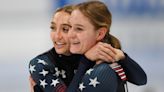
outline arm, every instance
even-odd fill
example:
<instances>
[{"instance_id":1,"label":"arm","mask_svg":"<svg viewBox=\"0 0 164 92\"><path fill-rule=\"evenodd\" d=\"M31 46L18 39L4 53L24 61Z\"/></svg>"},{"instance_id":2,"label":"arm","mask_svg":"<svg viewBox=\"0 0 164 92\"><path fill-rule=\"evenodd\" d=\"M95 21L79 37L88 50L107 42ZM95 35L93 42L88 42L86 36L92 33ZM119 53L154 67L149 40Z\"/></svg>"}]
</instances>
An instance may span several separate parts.
<instances>
[{"instance_id":1,"label":"arm","mask_svg":"<svg viewBox=\"0 0 164 92\"><path fill-rule=\"evenodd\" d=\"M102 63L103 60L103 62L112 63L118 61L118 62L124 69L128 79L128 81L132 83L137 85L141 85L146 84L147 80L147 77L144 71L143 70L138 64L122 51L120 49L116 49L114 48L110 45L109 44L100 42L100 43L97 44L85 53L85 56L89 59L93 61L98 61L98 62L95 63L98 64ZM99 60L100 60L102 61L99 62Z\"/></svg>"},{"instance_id":2,"label":"arm","mask_svg":"<svg viewBox=\"0 0 164 92\"><path fill-rule=\"evenodd\" d=\"M130 82L137 85L143 85L147 83L147 78L146 74L142 68L132 59L125 53L125 58L121 60L118 62L124 69L129 82Z\"/></svg>"},{"instance_id":3,"label":"arm","mask_svg":"<svg viewBox=\"0 0 164 92\"><path fill-rule=\"evenodd\" d=\"M103 63L96 65L88 70L83 77L81 82L80 83L78 88L80 92L117 92L118 82L119 81L117 76L113 69L109 66L110 65L106 63Z\"/></svg>"},{"instance_id":4,"label":"arm","mask_svg":"<svg viewBox=\"0 0 164 92\"><path fill-rule=\"evenodd\" d=\"M110 68L108 64L103 63L96 65L95 64L93 61L91 61L84 56L82 56L80 60L80 64L76 73L71 83L68 88L67 92L80 92L78 91L87 92L115 92L117 89L117 84L118 86L117 81L118 81L117 78L116 74L113 69ZM97 78L98 82L97 84L93 84L92 85L91 80L96 80ZM92 66L95 65L94 67ZM89 72L90 70L90 74Z\"/></svg>"},{"instance_id":5,"label":"arm","mask_svg":"<svg viewBox=\"0 0 164 92\"><path fill-rule=\"evenodd\" d=\"M36 85L35 87L34 85L34 92L41 92L40 90L42 90L44 92L59 92L61 91L57 88L62 87L64 89L66 89L66 87L63 81L54 74L58 73L56 71L51 69L51 67L48 62L49 61L47 57L45 56L39 56L41 57L37 57L30 61L29 65L29 69L32 79L35 81ZM36 90L37 89L39 88L39 90ZM57 90L59 91L54 91Z\"/></svg>"}]
</instances>

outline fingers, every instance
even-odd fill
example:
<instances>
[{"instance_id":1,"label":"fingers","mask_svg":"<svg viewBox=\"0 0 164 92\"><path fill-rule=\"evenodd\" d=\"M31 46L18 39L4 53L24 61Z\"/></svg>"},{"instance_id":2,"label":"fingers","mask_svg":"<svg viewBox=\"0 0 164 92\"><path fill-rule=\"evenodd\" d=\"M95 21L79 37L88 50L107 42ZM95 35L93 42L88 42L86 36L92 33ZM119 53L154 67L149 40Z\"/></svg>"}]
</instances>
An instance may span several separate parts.
<instances>
[{"instance_id":1,"label":"fingers","mask_svg":"<svg viewBox=\"0 0 164 92\"><path fill-rule=\"evenodd\" d=\"M100 60L103 60L109 62L114 62L115 60L111 55L101 50L99 51L99 55L98 55Z\"/></svg>"},{"instance_id":2,"label":"fingers","mask_svg":"<svg viewBox=\"0 0 164 92\"><path fill-rule=\"evenodd\" d=\"M118 53L117 54L115 58L116 61L118 61L125 58L125 56L122 50L118 49L116 49L114 50Z\"/></svg>"},{"instance_id":3,"label":"fingers","mask_svg":"<svg viewBox=\"0 0 164 92\"><path fill-rule=\"evenodd\" d=\"M101 54L104 55L106 56L104 57L106 57L113 62L115 61L116 54L115 50L110 44L104 43L99 43L100 46L99 46ZM105 53L106 53L106 54L105 55Z\"/></svg>"},{"instance_id":4,"label":"fingers","mask_svg":"<svg viewBox=\"0 0 164 92\"><path fill-rule=\"evenodd\" d=\"M115 55L116 53L115 48L112 47L111 44L100 42L100 44L106 48L110 49Z\"/></svg>"},{"instance_id":5,"label":"fingers","mask_svg":"<svg viewBox=\"0 0 164 92\"><path fill-rule=\"evenodd\" d=\"M31 85L34 86L36 84L34 80L33 80L31 76L30 75L29 80Z\"/></svg>"},{"instance_id":6,"label":"fingers","mask_svg":"<svg viewBox=\"0 0 164 92\"><path fill-rule=\"evenodd\" d=\"M109 63L110 62L114 62L120 60L120 56L122 56L118 53L123 52L121 50L113 48L110 44L100 42L98 43L89 50L84 54L86 57L92 61L94 61L101 60Z\"/></svg>"},{"instance_id":7,"label":"fingers","mask_svg":"<svg viewBox=\"0 0 164 92\"><path fill-rule=\"evenodd\" d=\"M33 77L29 76L30 88L30 92L34 92L33 88L36 84L32 78Z\"/></svg>"}]
</instances>

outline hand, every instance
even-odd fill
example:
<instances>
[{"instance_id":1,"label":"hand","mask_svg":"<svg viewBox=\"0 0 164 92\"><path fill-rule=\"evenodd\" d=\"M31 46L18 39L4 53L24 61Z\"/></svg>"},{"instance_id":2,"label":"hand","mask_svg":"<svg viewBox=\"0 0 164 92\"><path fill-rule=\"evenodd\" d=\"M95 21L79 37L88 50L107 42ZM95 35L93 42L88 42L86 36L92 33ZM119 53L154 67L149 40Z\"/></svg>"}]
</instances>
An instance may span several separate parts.
<instances>
[{"instance_id":1,"label":"hand","mask_svg":"<svg viewBox=\"0 0 164 92\"><path fill-rule=\"evenodd\" d=\"M101 42L98 42L98 43L85 53L85 56L92 61L96 61L96 64L99 64L105 61L105 62L112 63L116 61L120 61L119 60L124 58L125 56L123 52L121 50L113 48L110 44L105 43Z\"/></svg>"},{"instance_id":2,"label":"hand","mask_svg":"<svg viewBox=\"0 0 164 92\"><path fill-rule=\"evenodd\" d=\"M33 89L36 84L34 80L33 80L31 76L29 76L30 88L30 92L34 92L34 89Z\"/></svg>"},{"instance_id":3,"label":"hand","mask_svg":"<svg viewBox=\"0 0 164 92\"><path fill-rule=\"evenodd\" d=\"M115 55L115 51L114 50L110 44L107 44L102 42L98 42L97 44L87 51L84 55L89 59L92 61L97 61L101 60L110 62L114 62L115 60L114 59Z\"/></svg>"},{"instance_id":4,"label":"hand","mask_svg":"<svg viewBox=\"0 0 164 92\"><path fill-rule=\"evenodd\" d=\"M116 52L115 61L117 61L121 60L125 58L125 56L122 50L114 48L115 52Z\"/></svg>"}]
</instances>

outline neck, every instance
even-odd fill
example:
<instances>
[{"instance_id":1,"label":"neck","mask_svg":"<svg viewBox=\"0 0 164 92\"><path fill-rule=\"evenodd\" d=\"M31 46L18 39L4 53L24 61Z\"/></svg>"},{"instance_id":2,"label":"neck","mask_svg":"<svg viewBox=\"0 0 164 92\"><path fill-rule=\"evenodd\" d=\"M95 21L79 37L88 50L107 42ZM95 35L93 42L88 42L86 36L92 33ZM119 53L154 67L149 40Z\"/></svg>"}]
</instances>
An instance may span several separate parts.
<instances>
[{"instance_id":1,"label":"neck","mask_svg":"<svg viewBox=\"0 0 164 92\"><path fill-rule=\"evenodd\" d=\"M63 53L63 55L68 56L72 55L71 54L70 52L65 52L67 53Z\"/></svg>"}]
</instances>

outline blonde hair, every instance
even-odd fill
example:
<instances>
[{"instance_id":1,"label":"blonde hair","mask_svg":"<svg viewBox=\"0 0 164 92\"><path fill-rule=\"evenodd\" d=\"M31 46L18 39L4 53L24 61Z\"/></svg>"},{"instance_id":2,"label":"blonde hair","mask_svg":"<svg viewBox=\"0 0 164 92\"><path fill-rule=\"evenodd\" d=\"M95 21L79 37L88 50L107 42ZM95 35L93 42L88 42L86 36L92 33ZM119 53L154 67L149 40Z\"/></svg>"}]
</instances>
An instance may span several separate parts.
<instances>
[{"instance_id":1,"label":"blonde hair","mask_svg":"<svg viewBox=\"0 0 164 92\"><path fill-rule=\"evenodd\" d=\"M103 27L107 28L108 31L107 32L103 40L102 41L110 44L115 48L121 49L121 46L119 40L115 37L113 35L109 34L112 21L112 16L106 5L102 2L98 1L95 1L91 0L93 1L84 2L77 5L76 5L75 9L76 9L80 10L83 15L86 16L93 25L95 29L96 30Z\"/></svg>"}]
</instances>

